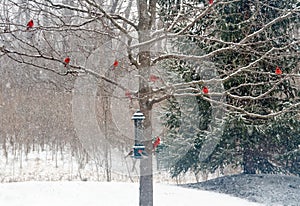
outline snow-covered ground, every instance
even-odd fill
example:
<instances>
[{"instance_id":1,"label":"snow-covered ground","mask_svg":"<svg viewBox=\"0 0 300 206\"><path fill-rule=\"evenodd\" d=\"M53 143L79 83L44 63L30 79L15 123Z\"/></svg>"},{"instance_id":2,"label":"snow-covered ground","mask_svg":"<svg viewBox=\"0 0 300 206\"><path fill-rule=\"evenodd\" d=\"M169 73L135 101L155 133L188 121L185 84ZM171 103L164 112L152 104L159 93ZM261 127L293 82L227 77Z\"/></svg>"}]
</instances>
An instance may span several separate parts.
<instances>
[{"instance_id":1,"label":"snow-covered ground","mask_svg":"<svg viewBox=\"0 0 300 206\"><path fill-rule=\"evenodd\" d=\"M199 183L185 185L185 187L203 190L205 190L223 193L249 200L249 201L262 203L268 206L300 206L300 178L295 176L275 175L269 175L265 174L253 175L240 174L236 175L226 176Z\"/></svg>"},{"instance_id":2,"label":"snow-covered ground","mask_svg":"<svg viewBox=\"0 0 300 206\"><path fill-rule=\"evenodd\" d=\"M134 183L130 183L129 173L113 173L113 182L99 182L105 180L101 170L97 171L93 165L89 163L83 168L79 170L77 158L71 156L67 151L62 154L54 154L50 151L46 150L45 151L31 152L27 156L23 155L23 161L19 158L14 158L11 154L7 160L0 154L0 195L0 206L79 206L86 205L91 206L96 205L115 206L133 206L138 205L139 186L137 182L137 174L131 173ZM229 206L254 206L259 205L239 198L217 193L185 188L173 185L159 184L157 182L163 183L176 182L170 178L165 172L156 172L154 178L156 183L154 187L154 206L179 206L192 204L196 206L200 204L204 206L208 205ZM195 181L195 177L191 178L181 178L181 182L188 182ZM83 177L86 181L78 181ZM130 158L127 163L130 164L132 160ZM127 165L124 165L125 170Z\"/></svg>"},{"instance_id":3,"label":"snow-covered ground","mask_svg":"<svg viewBox=\"0 0 300 206\"><path fill-rule=\"evenodd\" d=\"M0 182L12 182L35 181L80 181L84 179L90 181L106 181L105 170L102 162L102 167L98 165L92 160L84 164L84 166L80 168L78 157L73 156L71 151L69 149L65 149L65 151L56 153L50 150L52 148L47 147L42 151L32 151L26 155L23 152L21 161L20 156L14 157L10 151L7 159L3 156L4 152L0 146ZM132 181L137 182L138 178L139 162L137 162L133 168L134 159L130 158L124 158L125 153L118 156L115 156L111 166L111 179L116 182L128 182ZM157 171L157 165L153 164L154 174L154 181L157 183L187 183L196 181L194 174L189 174L176 179L172 179L167 171Z\"/></svg>"},{"instance_id":4,"label":"snow-covered ground","mask_svg":"<svg viewBox=\"0 0 300 206\"><path fill-rule=\"evenodd\" d=\"M0 184L0 205L3 206L82 206L97 206L101 205L106 206L133 206L138 205L138 196L139 192L137 183L95 182L20 182L18 183L4 183ZM258 203L254 203L241 199L227 195L211 192L160 184L154 184L154 206L177 206L190 205L213 206L258 206Z\"/></svg>"},{"instance_id":5,"label":"snow-covered ground","mask_svg":"<svg viewBox=\"0 0 300 206\"><path fill-rule=\"evenodd\" d=\"M113 182L100 182L105 180L102 169L97 170L91 161L83 168L79 169L78 160L68 152L56 155L49 151L32 152L26 156L24 154L22 160L9 155L8 159L4 158L0 148L0 183L0 206L69 206L94 205L115 206L131 206L138 205L138 176L130 170L126 171L126 167L130 168L131 159L126 160L124 166L126 172L120 173L120 169L116 171L112 170L112 178ZM156 171L154 175L154 206L181 206L185 205L218 206L247 206L251 205L255 206L259 205L270 206L300 206L300 177L277 175L235 175L222 177L199 183L177 186L169 184L195 182L195 178L191 174L176 180L171 179L168 173L161 171ZM128 183L133 180L135 183Z\"/></svg>"}]
</instances>

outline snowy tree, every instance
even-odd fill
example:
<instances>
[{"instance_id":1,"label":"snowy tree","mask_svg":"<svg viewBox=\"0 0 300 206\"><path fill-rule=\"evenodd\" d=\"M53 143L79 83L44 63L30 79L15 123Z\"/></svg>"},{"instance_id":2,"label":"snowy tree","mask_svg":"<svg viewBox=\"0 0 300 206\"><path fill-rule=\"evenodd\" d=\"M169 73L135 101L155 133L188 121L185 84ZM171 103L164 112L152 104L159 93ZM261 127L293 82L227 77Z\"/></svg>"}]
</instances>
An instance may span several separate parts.
<instances>
[{"instance_id":1,"label":"snowy tree","mask_svg":"<svg viewBox=\"0 0 300 206\"><path fill-rule=\"evenodd\" d=\"M207 53L224 47L224 42L231 42L239 45L247 39L248 35L263 30L258 34L246 45L237 50L221 51L210 59L218 66L218 71L223 80L227 103L246 112L242 114L236 111L227 113L226 119L227 123L223 130L223 136L219 138L219 143L214 152L204 163L199 160L199 156L203 142L207 135L201 135L207 128L202 129L200 124L198 128L201 132L189 131L182 131L178 134L181 128L186 127L178 125L176 118L182 119L182 113L176 116L177 110L173 111L171 115L167 113L167 125L171 130L170 135L171 141L175 129L176 137L185 136L181 142L188 141L193 145L185 155L177 155L171 166L172 175L176 176L183 172L191 170L197 173L202 170L208 170L212 172L227 165L241 165L245 173L268 172L282 171L282 162L274 162L273 156L280 155L274 151L278 145L275 133L281 131L276 127L269 128L269 124L274 125L278 123L285 128L296 128L287 120L293 118L296 122L298 118L293 112L295 108L289 111L288 106L298 104L299 84L295 82L299 59L299 51L297 31L295 26L299 24L297 12L289 18L278 21L275 18L281 18L282 10L293 9L296 5L297 1L279 1L267 2L235 1L228 4L215 7L215 13L209 13L199 20L190 30L188 38ZM200 78L200 72L194 68L179 68L179 74L183 73L191 79L184 79L187 82L194 78ZM206 114L198 110L197 118L209 124L206 118L199 116ZM174 7L178 2L162 3L169 8ZM167 20L170 14L176 15L178 11L169 9L169 14L165 16ZM298 139L297 135L287 136L283 139ZM294 151L298 146L296 141L289 150ZM274 129L273 134L266 135L266 127L270 131ZM209 28L210 32L203 38L202 34ZM182 145L176 145L174 150L175 154ZM182 43L182 45L195 50L193 46ZM209 111L200 102L199 107ZM266 28L266 24L273 21L273 24ZM191 118L195 111L186 115ZM169 111L174 107L174 103L170 105ZM242 72L237 68L245 68ZM265 54L265 56L257 55L258 53ZM278 122L277 117L282 120ZM280 114L279 118L275 113ZM282 111L287 111L284 115Z\"/></svg>"}]
</instances>

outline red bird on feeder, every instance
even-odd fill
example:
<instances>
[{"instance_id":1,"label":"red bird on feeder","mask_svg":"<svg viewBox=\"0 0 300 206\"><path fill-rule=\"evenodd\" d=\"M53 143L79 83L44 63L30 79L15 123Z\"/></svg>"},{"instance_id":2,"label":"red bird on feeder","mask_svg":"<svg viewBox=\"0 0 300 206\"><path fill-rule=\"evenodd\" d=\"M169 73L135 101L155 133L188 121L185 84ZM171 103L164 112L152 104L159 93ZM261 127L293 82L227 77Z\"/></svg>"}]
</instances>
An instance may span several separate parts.
<instances>
[{"instance_id":1,"label":"red bird on feeder","mask_svg":"<svg viewBox=\"0 0 300 206\"><path fill-rule=\"evenodd\" d=\"M207 87L205 85L202 90L202 91L204 94L208 94L209 91Z\"/></svg>"},{"instance_id":2,"label":"red bird on feeder","mask_svg":"<svg viewBox=\"0 0 300 206\"><path fill-rule=\"evenodd\" d=\"M138 153L142 156L140 157L144 157L143 158L148 156L148 155L145 151L140 149L139 151L138 149Z\"/></svg>"},{"instance_id":3,"label":"red bird on feeder","mask_svg":"<svg viewBox=\"0 0 300 206\"><path fill-rule=\"evenodd\" d=\"M68 57L67 57L64 59L65 67L70 63L70 58Z\"/></svg>"},{"instance_id":4,"label":"red bird on feeder","mask_svg":"<svg viewBox=\"0 0 300 206\"><path fill-rule=\"evenodd\" d=\"M27 24L27 30L31 29L31 27L32 29L34 25L34 21L31 19Z\"/></svg>"},{"instance_id":5,"label":"red bird on feeder","mask_svg":"<svg viewBox=\"0 0 300 206\"><path fill-rule=\"evenodd\" d=\"M213 0L209 0L209 4L212 5L213 4Z\"/></svg>"},{"instance_id":6,"label":"red bird on feeder","mask_svg":"<svg viewBox=\"0 0 300 206\"><path fill-rule=\"evenodd\" d=\"M113 64L114 68L116 68L119 64L119 63L116 59Z\"/></svg>"},{"instance_id":7,"label":"red bird on feeder","mask_svg":"<svg viewBox=\"0 0 300 206\"><path fill-rule=\"evenodd\" d=\"M158 145L159 145L161 140L160 137L157 137L153 144L153 150L155 150Z\"/></svg>"},{"instance_id":8,"label":"red bird on feeder","mask_svg":"<svg viewBox=\"0 0 300 206\"><path fill-rule=\"evenodd\" d=\"M282 74L282 70L277 66L275 70L275 74L280 75Z\"/></svg>"}]
</instances>

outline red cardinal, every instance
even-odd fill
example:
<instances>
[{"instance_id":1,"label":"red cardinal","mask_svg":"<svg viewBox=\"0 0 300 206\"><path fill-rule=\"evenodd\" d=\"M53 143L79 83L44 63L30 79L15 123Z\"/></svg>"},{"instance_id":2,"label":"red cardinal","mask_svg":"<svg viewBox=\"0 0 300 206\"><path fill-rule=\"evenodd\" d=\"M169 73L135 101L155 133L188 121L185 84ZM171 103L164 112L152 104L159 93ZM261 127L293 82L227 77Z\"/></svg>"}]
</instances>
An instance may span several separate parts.
<instances>
[{"instance_id":1,"label":"red cardinal","mask_svg":"<svg viewBox=\"0 0 300 206\"><path fill-rule=\"evenodd\" d=\"M159 78L159 77L155 75L151 74L149 78L151 82L155 82L160 79Z\"/></svg>"},{"instance_id":2,"label":"red cardinal","mask_svg":"<svg viewBox=\"0 0 300 206\"><path fill-rule=\"evenodd\" d=\"M160 137L157 137L153 144L153 150L155 150L158 145L159 145L161 140Z\"/></svg>"},{"instance_id":3,"label":"red cardinal","mask_svg":"<svg viewBox=\"0 0 300 206\"><path fill-rule=\"evenodd\" d=\"M116 68L119 64L119 63L116 59L113 64L114 68Z\"/></svg>"},{"instance_id":4,"label":"red cardinal","mask_svg":"<svg viewBox=\"0 0 300 206\"><path fill-rule=\"evenodd\" d=\"M70 63L70 58L68 57L67 57L64 59L65 67Z\"/></svg>"},{"instance_id":5,"label":"red cardinal","mask_svg":"<svg viewBox=\"0 0 300 206\"><path fill-rule=\"evenodd\" d=\"M208 94L209 91L207 87L205 85L202 90L202 91L204 94Z\"/></svg>"},{"instance_id":6,"label":"red cardinal","mask_svg":"<svg viewBox=\"0 0 300 206\"><path fill-rule=\"evenodd\" d=\"M34 23L32 19L27 23L27 30L31 29L34 25Z\"/></svg>"},{"instance_id":7,"label":"red cardinal","mask_svg":"<svg viewBox=\"0 0 300 206\"><path fill-rule=\"evenodd\" d=\"M282 70L277 66L275 70L275 74L280 75L282 74Z\"/></svg>"},{"instance_id":8,"label":"red cardinal","mask_svg":"<svg viewBox=\"0 0 300 206\"><path fill-rule=\"evenodd\" d=\"M209 0L209 4L212 5L213 4L213 0Z\"/></svg>"}]
</instances>

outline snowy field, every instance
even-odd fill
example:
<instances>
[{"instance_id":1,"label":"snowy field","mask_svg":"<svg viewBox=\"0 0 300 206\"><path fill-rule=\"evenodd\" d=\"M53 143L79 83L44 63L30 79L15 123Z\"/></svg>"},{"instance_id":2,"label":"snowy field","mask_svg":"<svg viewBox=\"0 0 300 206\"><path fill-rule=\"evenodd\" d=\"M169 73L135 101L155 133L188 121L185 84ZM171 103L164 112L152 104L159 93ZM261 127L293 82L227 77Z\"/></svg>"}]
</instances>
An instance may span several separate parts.
<instances>
[{"instance_id":1,"label":"snowy field","mask_svg":"<svg viewBox=\"0 0 300 206\"><path fill-rule=\"evenodd\" d=\"M113 178L113 182L107 183L102 175L98 173L93 165L87 164L83 169L79 169L77 160L69 154L71 152L64 152L63 156L60 154L54 154L50 151L37 152L32 152L25 157L22 162L20 158L14 158L10 155L8 161L2 156L0 156L0 192L0 206L84 206L100 206L133 206L138 205L139 187L137 180L136 174L131 174L135 182L130 184L129 173L119 174ZM155 173L154 198L154 206L180 206L194 204L192 205L211 206L241 206L255 206L259 204L249 202L243 199L213 192L185 188L174 185L175 181L170 179L169 175L162 173ZM194 182L196 178L182 178L180 182ZM85 177L87 181L80 181L81 177ZM169 181L174 183L168 186ZM131 160L127 160L129 165ZM162 181L164 184L157 183Z\"/></svg>"},{"instance_id":2,"label":"snowy field","mask_svg":"<svg viewBox=\"0 0 300 206\"><path fill-rule=\"evenodd\" d=\"M21 182L19 183L4 183L0 184L0 205L3 206L97 206L138 206L138 183L119 183L113 182L109 183L103 182ZM204 206L257 206L260 204L248 202L248 201L227 195L211 192L185 188L175 186L159 184L154 184L154 206L178 206L191 205L195 206L199 205Z\"/></svg>"},{"instance_id":3,"label":"snowy field","mask_svg":"<svg viewBox=\"0 0 300 206\"><path fill-rule=\"evenodd\" d=\"M91 206L95 205L112 206L133 206L138 205L138 176L133 172L113 173L112 182L104 182L105 178L102 170L97 170L94 165L89 163L85 167L80 169L78 164L78 160L72 156L70 152L66 152L62 155L45 151L32 152L22 159L11 156L7 159L0 155L0 206L80 206L85 205ZM185 184L196 181L192 175L188 175L176 181L164 172L155 172L154 177L154 206L183 206L188 205L199 206L255 206L259 205L270 206L300 206L300 177L276 175L236 175L220 177L203 182L192 184ZM127 165L125 163L122 167L126 169ZM175 186L176 182L183 185ZM129 166L131 160L126 160ZM87 181L79 181L83 179Z\"/></svg>"}]
</instances>

